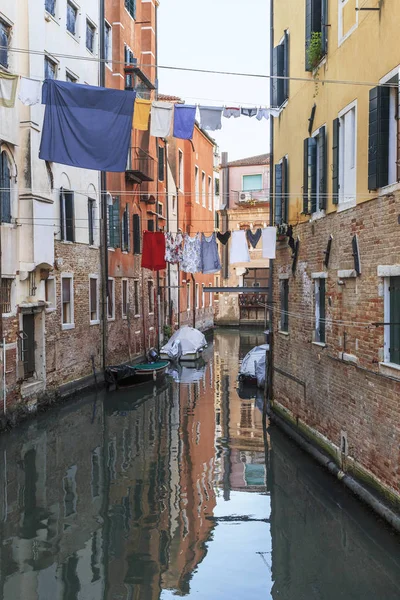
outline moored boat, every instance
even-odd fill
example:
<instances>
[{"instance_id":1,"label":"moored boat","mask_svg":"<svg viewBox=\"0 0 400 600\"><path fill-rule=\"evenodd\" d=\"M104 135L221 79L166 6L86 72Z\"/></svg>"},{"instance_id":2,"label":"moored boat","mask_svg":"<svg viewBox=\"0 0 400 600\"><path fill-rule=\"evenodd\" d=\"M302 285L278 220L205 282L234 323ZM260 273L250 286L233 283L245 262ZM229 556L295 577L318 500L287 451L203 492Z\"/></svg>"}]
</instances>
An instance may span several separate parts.
<instances>
[{"instance_id":1,"label":"moored boat","mask_svg":"<svg viewBox=\"0 0 400 600\"><path fill-rule=\"evenodd\" d=\"M266 353L269 349L269 344L264 344L259 346L254 347L251 351L247 353L242 362L238 378L240 382L250 385L257 385L260 387L264 387L265 378L261 377L260 372L263 368L265 373L266 357Z\"/></svg>"},{"instance_id":2,"label":"moored boat","mask_svg":"<svg viewBox=\"0 0 400 600\"><path fill-rule=\"evenodd\" d=\"M196 329L189 326L183 326L173 334L167 343L161 349L160 354L160 358L164 360L187 362L185 361L196 361L201 357L203 349L207 347L206 339L203 333Z\"/></svg>"},{"instance_id":3,"label":"moored boat","mask_svg":"<svg viewBox=\"0 0 400 600\"><path fill-rule=\"evenodd\" d=\"M133 365L121 365L108 367L105 372L105 378L107 383L119 387L127 387L141 383L152 381L156 381L160 379L164 376L169 363L168 361L157 361L159 362L148 363L144 363Z\"/></svg>"}]
</instances>

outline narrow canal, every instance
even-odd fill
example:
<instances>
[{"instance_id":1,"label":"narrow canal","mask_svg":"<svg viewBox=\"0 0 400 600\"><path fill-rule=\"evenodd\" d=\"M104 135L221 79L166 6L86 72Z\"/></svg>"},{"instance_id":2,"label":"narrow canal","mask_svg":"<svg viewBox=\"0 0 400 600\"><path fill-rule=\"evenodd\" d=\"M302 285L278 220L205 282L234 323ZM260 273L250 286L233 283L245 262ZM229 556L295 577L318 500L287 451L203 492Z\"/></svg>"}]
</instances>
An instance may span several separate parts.
<instances>
[{"instance_id":1,"label":"narrow canal","mask_svg":"<svg viewBox=\"0 0 400 600\"><path fill-rule=\"evenodd\" d=\"M87 396L54 409L14 431L0 436L0 600L167 600L179 595L206 600L311 600L400 600L400 540L277 429L270 427L266 448L262 436L261 401L238 392L236 383L240 360L251 347L265 340L251 332L217 331L205 354L205 364L199 370L183 368L156 390L152 385L129 390Z\"/></svg>"}]
</instances>

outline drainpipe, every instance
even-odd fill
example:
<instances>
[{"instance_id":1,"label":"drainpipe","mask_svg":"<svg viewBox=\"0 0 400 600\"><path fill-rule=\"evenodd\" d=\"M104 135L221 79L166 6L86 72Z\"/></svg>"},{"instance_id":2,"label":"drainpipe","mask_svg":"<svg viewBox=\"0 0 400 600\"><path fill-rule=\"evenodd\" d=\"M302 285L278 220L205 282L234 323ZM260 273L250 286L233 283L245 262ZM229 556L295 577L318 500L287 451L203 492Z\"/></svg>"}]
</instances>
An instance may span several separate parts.
<instances>
[{"instance_id":1,"label":"drainpipe","mask_svg":"<svg viewBox=\"0 0 400 600\"><path fill-rule=\"evenodd\" d=\"M106 193L107 187L106 172L100 172L100 196L101 208L100 231L100 257L102 276L102 334L102 366L104 371L107 365L107 307L108 285L108 250L107 237L108 225L107 202L107 197ZM105 87L105 33L104 29L105 17L105 4L104 0L100 0L100 8L99 12L100 18L100 78L99 82L101 87Z\"/></svg>"}]
</instances>

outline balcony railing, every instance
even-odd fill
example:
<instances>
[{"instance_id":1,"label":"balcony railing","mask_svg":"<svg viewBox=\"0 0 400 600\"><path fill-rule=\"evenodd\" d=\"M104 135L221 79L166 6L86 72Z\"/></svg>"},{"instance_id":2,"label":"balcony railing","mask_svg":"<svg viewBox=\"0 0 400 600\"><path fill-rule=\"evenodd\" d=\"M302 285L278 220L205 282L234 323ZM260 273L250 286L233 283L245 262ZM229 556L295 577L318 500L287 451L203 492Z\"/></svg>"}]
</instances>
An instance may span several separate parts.
<instances>
[{"instance_id":1,"label":"balcony railing","mask_svg":"<svg viewBox=\"0 0 400 600\"><path fill-rule=\"evenodd\" d=\"M146 151L139 147L132 147L128 157L128 162L126 170L126 178L133 181L140 183L144 181L154 181L155 167L155 161Z\"/></svg>"}]
</instances>

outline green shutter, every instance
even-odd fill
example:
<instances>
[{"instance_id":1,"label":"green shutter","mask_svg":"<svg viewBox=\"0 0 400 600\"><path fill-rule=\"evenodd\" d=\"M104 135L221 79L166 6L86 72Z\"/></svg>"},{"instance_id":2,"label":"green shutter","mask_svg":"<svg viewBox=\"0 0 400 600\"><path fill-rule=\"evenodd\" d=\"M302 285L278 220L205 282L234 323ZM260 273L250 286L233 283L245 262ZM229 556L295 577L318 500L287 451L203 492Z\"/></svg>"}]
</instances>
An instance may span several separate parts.
<instances>
[{"instance_id":1,"label":"green shutter","mask_svg":"<svg viewBox=\"0 0 400 600\"><path fill-rule=\"evenodd\" d=\"M141 248L141 234L140 215L134 213L133 218L133 253L136 254L140 254Z\"/></svg>"},{"instance_id":2,"label":"green shutter","mask_svg":"<svg viewBox=\"0 0 400 600\"><path fill-rule=\"evenodd\" d=\"M282 163L280 163L275 165L275 205L274 209L275 219L275 225L279 225L282 224Z\"/></svg>"},{"instance_id":3,"label":"green shutter","mask_svg":"<svg viewBox=\"0 0 400 600\"><path fill-rule=\"evenodd\" d=\"M284 34L283 49L283 73L282 73L284 77L289 77L289 35L286 30ZM289 79L283 79L283 102L289 98Z\"/></svg>"},{"instance_id":4,"label":"green shutter","mask_svg":"<svg viewBox=\"0 0 400 600\"><path fill-rule=\"evenodd\" d=\"M307 215L310 211L309 205L308 184L308 138L305 138L303 145L303 214Z\"/></svg>"},{"instance_id":5,"label":"green shutter","mask_svg":"<svg viewBox=\"0 0 400 600\"><path fill-rule=\"evenodd\" d=\"M390 88L378 86L370 90L369 97L369 135L368 158L368 190L374 190L389 184L389 175L388 171L389 155L389 129L390 125L389 118L390 94Z\"/></svg>"},{"instance_id":6,"label":"green shutter","mask_svg":"<svg viewBox=\"0 0 400 600\"><path fill-rule=\"evenodd\" d=\"M278 107L282 105L284 101L284 80L275 78L278 76L282 76L284 72L284 45L280 44L273 49L273 71L271 80L272 92L272 107Z\"/></svg>"},{"instance_id":7,"label":"green shutter","mask_svg":"<svg viewBox=\"0 0 400 600\"><path fill-rule=\"evenodd\" d=\"M287 224L289 217L289 190L288 167L288 160L285 156L282 160L282 222Z\"/></svg>"},{"instance_id":8,"label":"green shutter","mask_svg":"<svg viewBox=\"0 0 400 600\"><path fill-rule=\"evenodd\" d=\"M65 241L65 237L64 216L64 192L62 187L60 190L60 198L59 196L60 202L60 226L61 240Z\"/></svg>"},{"instance_id":9,"label":"green shutter","mask_svg":"<svg viewBox=\"0 0 400 600\"><path fill-rule=\"evenodd\" d=\"M325 288L326 279L319 279L319 304L320 310L319 333L319 342L325 343L326 326L325 325L326 313L325 306L326 286Z\"/></svg>"},{"instance_id":10,"label":"green shutter","mask_svg":"<svg viewBox=\"0 0 400 600\"><path fill-rule=\"evenodd\" d=\"M333 163L332 168L332 200L333 204L338 204L339 196L339 132L340 122L338 118L333 121L332 139L333 139L332 145L333 155L332 159Z\"/></svg>"},{"instance_id":11,"label":"green shutter","mask_svg":"<svg viewBox=\"0 0 400 600\"><path fill-rule=\"evenodd\" d=\"M390 284L389 292L390 296L390 346L389 350L390 354L390 362L397 364L400 364L400 277L390 277Z\"/></svg>"},{"instance_id":12,"label":"green shutter","mask_svg":"<svg viewBox=\"0 0 400 600\"><path fill-rule=\"evenodd\" d=\"M329 31L328 22L328 0L321 0L321 48L324 55L327 53L328 45L328 29Z\"/></svg>"},{"instance_id":13,"label":"green shutter","mask_svg":"<svg viewBox=\"0 0 400 600\"><path fill-rule=\"evenodd\" d=\"M114 197L113 208L113 218L112 222L113 232L113 248L117 248L121 247L121 241L120 218L120 201L119 197Z\"/></svg>"},{"instance_id":14,"label":"green shutter","mask_svg":"<svg viewBox=\"0 0 400 600\"><path fill-rule=\"evenodd\" d=\"M319 180L317 184L319 193L319 209L326 209L327 180L326 147L326 131L324 126L319 130L318 137L318 153L319 175Z\"/></svg>"},{"instance_id":15,"label":"green shutter","mask_svg":"<svg viewBox=\"0 0 400 600\"><path fill-rule=\"evenodd\" d=\"M311 67L308 58L308 48L311 40L312 32L312 4L313 4L312 0L306 0L305 5L306 14L305 15L305 71L311 71Z\"/></svg>"},{"instance_id":16,"label":"green shutter","mask_svg":"<svg viewBox=\"0 0 400 600\"><path fill-rule=\"evenodd\" d=\"M317 143L316 138L307 138L304 140L303 173L303 214L310 214L310 208L312 213L316 211L316 188L317 182L316 171L317 149Z\"/></svg>"},{"instance_id":17,"label":"green shutter","mask_svg":"<svg viewBox=\"0 0 400 600\"><path fill-rule=\"evenodd\" d=\"M114 246L114 238L113 217L113 205L108 204L108 247L113 248Z\"/></svg>"}]
</instances>

